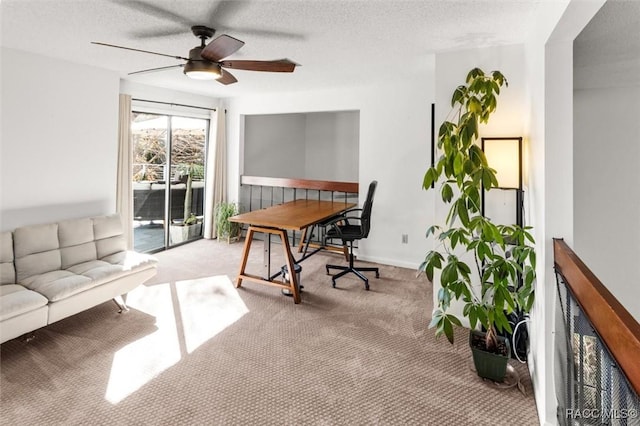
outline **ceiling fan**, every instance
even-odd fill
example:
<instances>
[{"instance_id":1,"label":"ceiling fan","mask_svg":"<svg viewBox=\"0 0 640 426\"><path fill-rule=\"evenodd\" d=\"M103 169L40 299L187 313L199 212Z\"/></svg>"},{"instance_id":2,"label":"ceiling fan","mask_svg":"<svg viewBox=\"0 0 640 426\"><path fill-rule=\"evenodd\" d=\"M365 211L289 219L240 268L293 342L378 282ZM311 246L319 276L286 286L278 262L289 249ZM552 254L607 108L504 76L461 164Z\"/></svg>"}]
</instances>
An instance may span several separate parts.
<instances>
[{"instance_id":1,"label":"ceiling fan","mask_svg":"<svg viewBox=\"0 0 640 426\"><path fill-rule=\"evenodd\" d=\"M224 68L242 70L272 72L293 72L297 64L287 59L267 61L253 60L222 60L240 49L244 44L244 42L228 35L224 34L217 37L207 44L206 40L213 37L216 30L205 26L197 25L191 27L193 34L201 40L201 44L190 50L189 57L178 56L98 42L90 42L94 44L163 56L185 61L187 63L163 67L142 70L129 73L129 75L163 70L182 67L184 74L194 79L209 80L215 80L224 85L236 83L237 79Z\"/></svg>"}]
</instances>

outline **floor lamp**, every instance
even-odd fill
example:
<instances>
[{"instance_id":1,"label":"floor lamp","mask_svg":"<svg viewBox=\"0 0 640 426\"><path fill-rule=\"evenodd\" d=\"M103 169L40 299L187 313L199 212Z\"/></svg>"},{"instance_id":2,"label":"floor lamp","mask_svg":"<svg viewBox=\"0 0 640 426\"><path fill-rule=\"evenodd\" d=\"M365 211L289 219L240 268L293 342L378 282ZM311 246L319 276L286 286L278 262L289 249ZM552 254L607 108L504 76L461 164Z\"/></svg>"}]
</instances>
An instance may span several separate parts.
<instances>
[{"instance_id":1,"label":"floor lamp","mask_svg":"<svg viewBox=\"0 0 640 426\"><path fill-rule=\"evenodd\" d=\"M490 167L496 170L496 177L498 181L498 187L488 191L482 190L481 214L487 217L487 194L498 194L503 197L502 204L514 204L515 214L515 225L524 226L523 213L523 184L522 137L496 137L494 138L481 138L482 149ZM516 311L509 318L514 334L505 333L505 337L511 339L513 350L511 355L519 360L526 359L528 332L525 327L517 327L528 321L521 311ZM489 207L496 210L496 200L501 197L490 196ZM513 224L513 212L511 218L497 221L506 225ZM522 276L518 272L517 286L522 285ZM505 214L498 205L496 214ZM508 196L515 193L515 200Z\"/></svg>"},{"instance_id":2,"label":"floor lamp","mask_svg":"<svg viewBox=\"0 0 640 426\"><path fill-rule=\"evenodd\" d=\"M515 194L515 224L523 227L523 189L522 156L522 137L489 137L485 138L481 138L481 147L487 159L489 166L497 171L496 175L498 182L498 188L493 188L503 191L513 191ZM483 190L482 196L481 215L486 216L486 205L487 191Z\"/></svg>"}]
</instances>

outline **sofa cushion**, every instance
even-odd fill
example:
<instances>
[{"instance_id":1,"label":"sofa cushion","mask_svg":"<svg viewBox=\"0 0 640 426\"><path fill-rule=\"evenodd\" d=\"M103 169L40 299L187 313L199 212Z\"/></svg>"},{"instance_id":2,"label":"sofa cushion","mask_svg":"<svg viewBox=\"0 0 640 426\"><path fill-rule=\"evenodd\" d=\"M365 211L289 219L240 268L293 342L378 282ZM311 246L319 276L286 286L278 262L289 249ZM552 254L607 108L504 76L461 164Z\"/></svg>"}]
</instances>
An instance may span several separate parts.
<instances>
[{"instance_id":1,"label":"sofa cushion","mask_svg":"<svg viewBox=\"0 0 640 426\"><path fill-rule=\"evenodd\" d=\"M16 279L17 283L21 283L33 276L37 276L41 274L58 270L61 268L61 259L59 250L54 250L33 254L22 258L18 258L15 260L16 272Z\"/></svg>"},{"instance_id":2,"label":"sofa cushion","mask_svg":"<svg viewBox=\"0 0 640 426\"><path fill-rule=\"evenodd\" d=\"M14 284L0 285L0 321L4 321L8 319L34 310L47 305L48 301L45 297L33 291L31 291L22 286Z\"/></svg>"},{"instance_id":3,"label":"sofa cushion","mask_svg":"<svg viewBox=\"0 0 640 426\"><path fill-rule=\"evenodd\" d=\"M80 219L75 219L58 222L58 233L60 245L61 248L66 247L80 245L89 242L94 241L94 231L92 218L84 218Z\"/></svg>"},{"instance_id":4,"label":"sofa cushion","mask_svg":"<svg viewBox=\"0 0 640 426\"><path fill-rule=\"evenodd\" d=\"M58 231L61 255L61 265L64 270L71 266L97 259L97 255L96 246L94 240L94 234L93 221L89 218L76 219L59 222Z\"/></svg>"},{"instance_id":5,"label":"sofa cushion","mask_svg":"<svg viewBox=\"0 0 640 426\"><path fill-rule=\"evenodd\" d=\"M126 273L120 265L116 265L100 260L95 260L72 266L67 270L76 274L85 276L97 282L96 285L118 278Z\"/></svg>"},{"instance_id":6,"label":"sofa cushion","mask_svg":"<svg viewBox=\"0 0 640 426\"><path fill-rule=\"evenodd\" d=\"M103 216L93 218L94 234L96 240L97 258L100 259L118 252L126 250L126 241L124 237L122 224L120 215L114 214L115 215Z\"/></svg>"},{"instance_id":7,"label":"sofa cushion","mask_svg":"<svg viewBox=\"0 0 640 426\"><path fill-rule=\"evenodd\" d=\"M60 248L61 258L61 269L67 269L72 266L90 261L97 260L97 255L96 244L92 242L81 244L82 245Z\"/></svg>"},{"instance_id":8,"label":"sofa cushion","mask_svg":"<svg viewBox=\"0 0 640 426\"><path fill-rule=\"evenodd\" d=\"M16 277L15 273L13 249L13 237L11 232L0 233L0 284L12 284L16 282Z\"/></svg>"},{"instance_id":9,"label":"sofa cushion","mask_svg":"<svg viewBox=\"0 0 640 426\"><path fill-rule=\"evenodd\" d=\"M89 218L66 220L58 223L58 237L60 241L60 254L62 262L62 269L66 269L71 266L97 259L96 245L93 239L93 221Z\"/></svg>"},{"instance_id":10,"label":"sofa cushion","mask_svg":"<svg viewBox=\"0 0 640 426\"><path fill-rule=\"evenodd\" d=\"M37 275L47 272L57 270L61 268L61 258L59 249L58 234L58 224L54 224L36 225L18 228L13 232L14 242L14 250L16 273L16 281L20 283L30 276Z\"/></svg>"},{"instance_id":11,"label":"sofa cushion","mask_svg":"<svg viewBox=\"0 0 640 426\"><path fill-rule=\"evenodd\" d=\"M91 278L64 270L56 270L40 274L31 276L20 282L24 286L45 296L51 302L55 302L96 286L96 284Z\"/></svg>"},{"instance_id":12,"label":"sofa cushion","mask_svg":"<svg viewBox=\"0 0 640 426\"><path fill-rule=\"evenodd\" d=\"M59 249L58 230L58 223L47 224L27 226L18 228L14 231L14 253L16 260L31 254Z\"/></svg>"}]
</instances>

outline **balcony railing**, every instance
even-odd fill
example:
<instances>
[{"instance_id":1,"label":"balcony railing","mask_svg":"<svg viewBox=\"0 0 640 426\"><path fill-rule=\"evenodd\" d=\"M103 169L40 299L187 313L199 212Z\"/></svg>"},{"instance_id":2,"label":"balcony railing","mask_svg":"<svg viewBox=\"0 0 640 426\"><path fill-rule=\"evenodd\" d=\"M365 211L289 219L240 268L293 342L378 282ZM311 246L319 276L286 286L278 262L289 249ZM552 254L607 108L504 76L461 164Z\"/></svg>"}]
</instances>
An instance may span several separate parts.
<instances>
[{"instance_id":1,"label":"balcony railing","mask_svg":"<svg viewBox=\"0 0 640 426\"><path fill-rule=\"evenodd\" d=\"M345 201L357 203L358 199L359 184L355 182L329 181L317 180L250 176L241 176L240 201L240 211L247 212L268 207L297 199L311 199ZM290 233L291 244L295 246L302 236L300 233L294 231ZM321 242L323 236L314 234L311 241L316 244Z\"/></svg>"},{"instance_id":2,"label":"balcony railing","mask_svg":"<svg viewBox=\"0 0 640 426\"><path fill-rule=\"evenodd\" d=\"M563 354L564 363L559 365L562 379L558 384L558 422L563 425L640 425L640 325L566 244L563 240L556 239L554 243L554 254L559 300L564 327L556 327L556 345L558 352Z\"/></svg>"}]
</instances>

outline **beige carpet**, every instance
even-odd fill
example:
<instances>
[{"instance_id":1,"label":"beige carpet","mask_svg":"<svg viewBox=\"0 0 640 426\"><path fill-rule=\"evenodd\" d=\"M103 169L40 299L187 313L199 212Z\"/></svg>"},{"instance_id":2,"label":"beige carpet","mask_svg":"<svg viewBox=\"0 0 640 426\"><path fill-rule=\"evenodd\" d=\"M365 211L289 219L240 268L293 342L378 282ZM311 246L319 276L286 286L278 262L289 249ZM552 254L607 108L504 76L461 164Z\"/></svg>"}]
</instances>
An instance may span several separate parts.
<instances>
[{"instance_id":1,"label":"beige carpet","mask_svg":"<svg viewBox=\"0 0 640 426\"><path fill-rule=\"evenodd\" d=\"M337 255L319 253L302 263L303 304L296 305L277 288L246 282L240 290L231 285L237 272L242 245L203 240L156 255L161 260L158 276L129 295L130 313L119 315L111 301L35 332L35 340L16 339L0 345L1 425L257 425L278 424L301 425L538 425L527 368L512 361L526 391L526 396L516 387L502 389L478 378L472 370L465 332L460 330L454 347L444 339L436 340L428 326L432 304L432 288L424 277L416 278L413 270L382 265L380 279L371 278L370 292L353 276L339 280L335 290L324 270L324 263L344 261ZM259 273L262 257L260 243L255 244L250 265Z\"/></svg>"}]
</instances>

